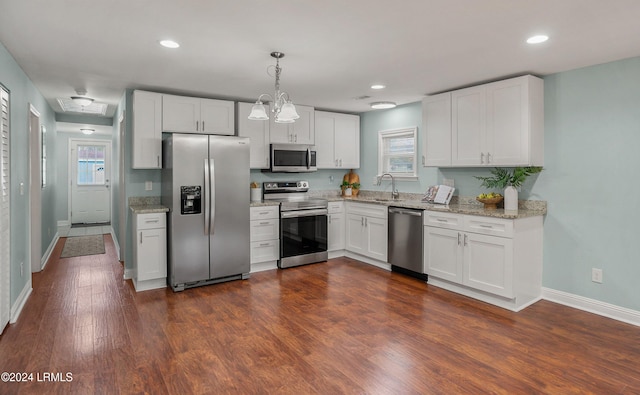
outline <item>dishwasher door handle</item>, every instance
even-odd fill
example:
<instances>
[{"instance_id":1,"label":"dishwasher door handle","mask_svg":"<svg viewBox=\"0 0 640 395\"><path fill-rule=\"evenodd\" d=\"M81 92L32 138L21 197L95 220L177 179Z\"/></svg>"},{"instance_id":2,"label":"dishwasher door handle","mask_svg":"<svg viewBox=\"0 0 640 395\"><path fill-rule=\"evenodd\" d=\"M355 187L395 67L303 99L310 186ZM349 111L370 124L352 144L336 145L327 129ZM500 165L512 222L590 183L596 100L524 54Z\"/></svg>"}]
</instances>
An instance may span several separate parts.
<instances>
[{"instance_id":1,"label":"dishwasher door handle","mask_svg":"<svg viewBox=\"0 0 640 395\"><path fill-rule=\"evenodd\" d=\"M422 211L401 210L395 209L391 209L390 207L389 212L389 213L405 215L417 216L418 217L422 216Z\"/></svg>"}]
</instances>

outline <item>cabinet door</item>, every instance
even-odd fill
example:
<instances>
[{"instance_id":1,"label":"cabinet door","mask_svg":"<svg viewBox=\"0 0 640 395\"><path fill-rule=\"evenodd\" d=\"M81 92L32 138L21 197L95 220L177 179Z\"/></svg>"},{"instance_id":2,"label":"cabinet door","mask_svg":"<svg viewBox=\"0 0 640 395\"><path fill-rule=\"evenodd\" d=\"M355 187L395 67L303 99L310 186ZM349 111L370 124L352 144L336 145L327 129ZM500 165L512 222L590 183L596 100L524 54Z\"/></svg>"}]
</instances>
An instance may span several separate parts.
<instances>
[{"instance_id":1,"label":"cabinet door","mask_svg":"<svg viewBox=\"0 0 640 395\"><path fill-rule=\"evenodd\" d=\"M271 113L269 113L270 120L268 121L270 129L270 143L280 144L281 143L293 143L293 136L291 133L291 124L283 123L276 123L274 120L274 115ZM267 122L266 120L262 122Z\"/></svg>"},{"instance_id":2,"label":"cabinet door","mask_svg":"<svg viewBox=\"0 0 640 395\"><path fill-rule=\"evenodd\" d=\"M387 258L388 232L388 228L387 219L376 218L372 217L365 217L365 230L367 241L367 250L365 255L378 260L386 262Z\"/></svg>"},{"instance_id":3,"label":"cabinet door","mask_svg":"<svg viewBox=\"0 0 640 395\"><path fill-rule=\"evenodd\" d=\"M306 144L315 145L315 111L313 107L296 105L296 110L300 117L294 123L290 124L291 130L291 134L293 137L293 143L300 144Z\"/></svg>"},{"instance_id":4,"label":"cabinet door","mask_svg":"<svg viewBox=\"0 0 640 395\"><path fill-rule=\"evenodd\" d=\"M463 283L463 278L462 276L463 268L461 244L462 233L454 230L425 226L424 231L424 270L426 274L456 283Z\"/></svg>"},{"instance_id":5,"label":"cabinet door","mask_svg":"<svg viewBox=\"0 0 640 395\"><path fill-rule=\"evenodd\" d=\"M255 169L265 169L269 168L269 122L248 119L253 103L238 103L238 135L244 137L250 137L250 168ZM268 106L265 106L268 110Z\"/></svg>"},{"instance_id":6,"label":"cabinet door","mask_svg":"<svg viewBox=\"0 0 640 395\"><path fill-rule=\"evenodd\" d=\"M333 113L319 111L315 111L315 121L316 159L316 164L318 168L335 168L339 166L339 163L335 154L335 125L336 121Z\"/></svg>"},{"instance_id":7,"label":"cabinet door","mask_svg":"<svg viewBox=\"0 0 640 395\"><path fill-rule=\"evenodd\" d=\"M525 165L529 163L529 156L528 127L529 121L527 80L522 78L515 78L486 85L487 93L487 144L488 164L508 166Z\"/></svg>"},{"instance_id":8,"label":"cabinet door","mask_svg":"<svg viewBox=\"0 0 640 395\"><path fill-rule=\"evenodd\" d=\"M235 135L235 125L234 102L232 101L217 100L211 99L200 99L200 132L205 134L228 135Z\"/></svg>"},{"instance_id":9,"label":"cabinet door","mask_svg":"<svg viewBox=\"0 0 640 395\"><path fill-rule=\"evenodd\" d=\"M178 132L200 132L200 98L185 97L170 95L163 95L163 104L162 119L163 131Z\"/></svg>"},{"instance_id":10,"label":"cabinet door","mask_svg":"<svg viewBox=\"0 0 640 395\"><path fill-rule=\"evenodd\" d=\"M422 162L423 166L451 166L452 144L451 99L451 92L441 94L427 97L422 101L422 115L423 119L422 138Z\"/></svg>"},{"instance_id":11,"label":"cabinet door","mask_svg":"<svg viewBox=\"0 0 640 395\"><path fill-rule=\"evenodd\" d=\"M486 119L486 90L485 86L480 86L460 90L452 92L452 166L486 165L486 152L484 152L485 141Z\"/></svg>"},{"instance_id":12,"label":"cabinet door","mask_svg":"<svg viewBox=\"0 0 640 395\"><path fill-rule=\"evenodd\" d=\"M345 214L328 214L328 251L342 250L345 249Z\"/></svg>"},{"instance_id":13,"label":"cabinet door","mask_svg":"<svg viewBox=\"0 0 640 395\"><path fill-rule=\"evenodd\" d=\"M345 247L347 251L363 254L366 252L365 245L366 247L366 241L364 233L364 217L359 215L351 214L347 214Z\"/></svg>"},{"instance_id":14,"label":"cabinet door","mask_svg":"<svg viewBox=\"0 0 640 395\"><path fill-rule=\"evenodd\" d=\"M133 108L132 155L132 168L137 169L157 169L161 168L162 131L162 95L156 93L140 91L133 91Z\"/></svg>"},{"instance_id":15,"label":"cabinet door","mask_svg":"<svg viewBox=\"0 0 640 395\"><path fill-rule=\"evenodd\" d=\"M513 298L513 258L512 239L484 235L472 233L464 233L464 277L463 284L473 288L509 298Z\"/></svg>"},{"instance_id":16,"label":"cabinet door","mask_svg":"<svg viewBox=\"0 0 640 395\"><path fill-rule=\"evenodd\" d=\"M167 277L166 248L166 229L162 228L155 229L137 230L137 242L136 258L137 270L137 281L143 281Z\"/></svg>"},{"instance_id":17,"label":"cabinet door","mask_svg":"<svg viewBox=\"0 0 640 395\"><path fill-rule=\"evenodd\" d=\"M338 162L338 167L346 169L356 169L360 167L360 117L356 115L342 114L335 114L334 148L335 158ZM318 133L316 130L316 147L317 145Z\"/></svg>"}]
</instances>

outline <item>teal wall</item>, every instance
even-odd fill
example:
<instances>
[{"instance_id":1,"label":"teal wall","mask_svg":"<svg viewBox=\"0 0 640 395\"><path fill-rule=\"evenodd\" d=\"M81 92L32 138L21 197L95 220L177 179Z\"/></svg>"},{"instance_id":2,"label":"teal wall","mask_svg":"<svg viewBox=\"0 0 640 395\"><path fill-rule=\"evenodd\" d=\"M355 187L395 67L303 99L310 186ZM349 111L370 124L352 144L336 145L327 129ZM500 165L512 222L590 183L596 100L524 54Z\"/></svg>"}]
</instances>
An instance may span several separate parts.
<instances>
[{"instance_id":1,"label":"teal wall","mask_svg":"<svg viewBox=\"0 0 640 395\"><path fill-rule=\"evenodd\" d=\"M29 226L28 222L29 214L29 142L28 131L29 103L33 105L40 114L40 123L46 127L46 141L48 154L56 151L56 144L55 118L53 111L45 100L3 45L0 43L0 82L10 91L11 153L11 198L11 304L13 305L30 278L31 274L28 270L29 246ZM55 180L56 169L54 160L49 160L47 170L50 177L48 186L42 192L42 240L43 254L55 235L57 224L55 216ZM26 265L23 275L19 274L21 261ZM24 183L24 195L20 195L20 183ZM39 262L42 257L36 257L35 261Z\"/></svg>"},{"instance_id":2,"label":"teal wall","mask_svg":"<svg viewBox=\"0 0 640 395\"><path fill-rule=\"evenodd\" d=\"M637 283L640 278L640 249L634 249L638 233L636 228L640 221L640 184L634 178L640 165L640 57L550 75L545 79L545 171L527 180L520 193L520 198L548 201L548 212L544 224L544 253L543 286L549 288L640 311L640 288ZM362 165L359 173L365 189L373 189L367 182L377 171L377 131L420 125L420 102L390 110L369 112L361 115ZM423 192L428 185L442 182L445 177L454 179L458 196L473 196L485 191L474 177L489 175L489 169L464 168L460 169L420 169L420 182L399 182L400 192ZM591 271L593 267L603 269L604 280L601 285L591 282Z\"/></svg>"}]
</instances>

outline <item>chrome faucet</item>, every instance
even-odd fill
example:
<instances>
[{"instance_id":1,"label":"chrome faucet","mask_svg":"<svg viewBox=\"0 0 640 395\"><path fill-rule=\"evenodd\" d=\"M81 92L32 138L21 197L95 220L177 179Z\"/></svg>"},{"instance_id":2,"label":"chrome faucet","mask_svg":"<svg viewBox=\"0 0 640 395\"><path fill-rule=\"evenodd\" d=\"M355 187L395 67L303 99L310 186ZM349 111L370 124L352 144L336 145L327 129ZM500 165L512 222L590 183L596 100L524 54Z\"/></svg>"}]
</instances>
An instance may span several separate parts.
<instances>
[{"instance_id":1,"label":"chrome faucet","mask_svg":"<svg viewBox=\"0 0 640 395\"><path fill-rule=\"evenodd\" d=\"M390 176L392 185L391 186L392 190L391 192L392 200L397 200L399 197L399 193L395 186L395 181L394 177L390 174L388 173L384 173L378 177L378 179L377 186L381 185L382 178L386 176Z\"/></svg>"}]
</instances>

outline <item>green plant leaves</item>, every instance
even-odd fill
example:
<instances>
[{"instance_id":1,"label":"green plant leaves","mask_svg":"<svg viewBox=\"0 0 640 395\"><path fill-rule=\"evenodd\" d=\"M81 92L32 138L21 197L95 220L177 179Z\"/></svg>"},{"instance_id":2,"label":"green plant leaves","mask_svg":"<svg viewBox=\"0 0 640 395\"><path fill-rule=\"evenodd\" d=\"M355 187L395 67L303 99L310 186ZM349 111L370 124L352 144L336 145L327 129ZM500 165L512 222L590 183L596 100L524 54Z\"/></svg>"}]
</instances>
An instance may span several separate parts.
<instances>
[{"instance_id":1,"label":"green plant leaves","mask_svg":"<svg viewBox=\"0 0 640 395\"><path fill-rule=\"evenodd\" d=\"M474 178L482 181L481 186L491 189L503 189L508 186L512 186L519 188L530 175L541 172L543 167L530 166L528 167L515 167L512 171L502 168L495 168L491 170L492 177L487 177L475 176Z\"/></svg>"}]
</instances>

